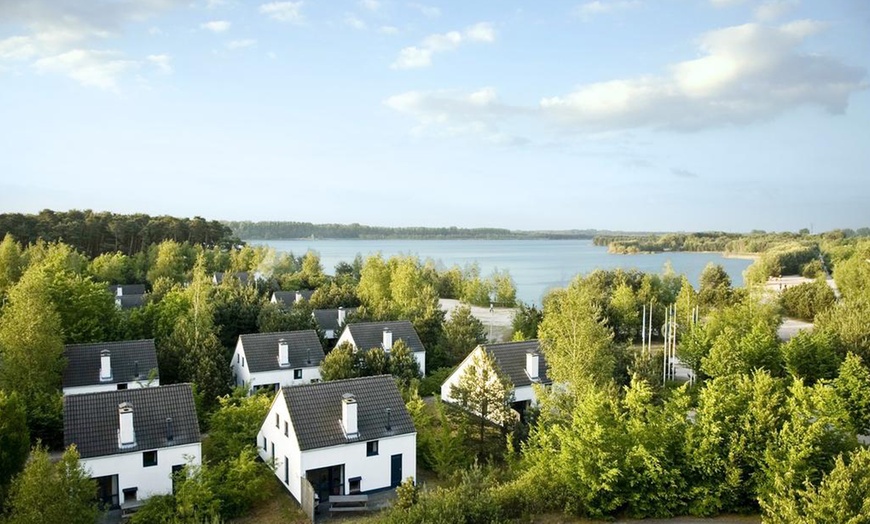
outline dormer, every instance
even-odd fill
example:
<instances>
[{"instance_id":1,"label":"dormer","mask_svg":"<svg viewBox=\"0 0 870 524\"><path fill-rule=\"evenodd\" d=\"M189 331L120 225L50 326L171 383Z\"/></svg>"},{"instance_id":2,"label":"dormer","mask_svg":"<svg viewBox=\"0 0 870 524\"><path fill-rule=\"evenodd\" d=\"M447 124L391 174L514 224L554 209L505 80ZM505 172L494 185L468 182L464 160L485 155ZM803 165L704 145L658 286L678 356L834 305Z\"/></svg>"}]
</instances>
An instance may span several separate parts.
<instances>
[{"instance_id":1,"label":"dormer","mask_svg":"<svg viewBox=\"0 0 870 524\"><path fill-rule=\"evenodd\" d=\"M100 352L100 382L108 382L112 380L112 375L111 362L110 351L107 349L105 349Z\"/></svg>"},{"instance_id":2,"label":"dormer","mask_svg":"<svg viewBox=\"0 0 870 524\"><path fill-rule=\"evenodd\" d=\"M283 338L281 338L278 343L278 361L280 367L290 367L289 354L289 346L287 341Z\"/></svg>"},{"instance_id":3,"label":"dormer","mask_svg":"<svg viewBox=\"0 0 870 524\"><path fill-rule=\"evenodd\" d=\"M393 343L392 331L390 329L385 327L383 330L382 348L387 352L388 352L392 349Z\"/></svg>"},{"instance_id":4,"label":"dormer","mask_svg":"<svg viewBox=\"0 0 870 524\"><path fill-rule=\"evenodd\" d=\"M136 443L135 432L133 422L133 406L128 402L124 402L118 405L119 417L119 421L118 440L119 448L126 448L135 447Z\"/></svg>"}]
</instances>

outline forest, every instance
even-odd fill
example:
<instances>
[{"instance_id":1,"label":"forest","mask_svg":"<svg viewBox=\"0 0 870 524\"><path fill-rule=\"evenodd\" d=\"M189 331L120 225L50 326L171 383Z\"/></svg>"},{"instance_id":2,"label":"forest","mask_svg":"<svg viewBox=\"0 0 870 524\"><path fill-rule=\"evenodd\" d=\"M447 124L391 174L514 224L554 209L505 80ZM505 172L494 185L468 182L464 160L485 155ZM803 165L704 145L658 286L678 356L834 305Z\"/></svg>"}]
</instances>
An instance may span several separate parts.
<instances>
[{"instance_id":1,"label":"forest","mask_svg":"<svg viewBox=\"0 0 870 524\"><path fill-rule=\"evenodd\" d=\"M312 308L357 307L349 321L409 319L427 348L427 377L378 353L354 362L341 347L330 350L322 366L325 380L393 372L417 428L418 465L433 481L400 486L394 507L370 517L371 522L529 522L541 514L567 518L665 517L679 515L760 514L765 522L866 522L870 517L870 453L859 438L870 430L870 239L838 234L818 242L808 258L785 238L749 267L748 287L736 288L719 265L705 267L698 289L667 268L659 275L619 269L579 275L566 287L547 294L541 308L517 303L513 340L538 339L557 387L539 390L540 406L512 424L488 425L438 400L424 401L476 345L486 342L486 328L464 307L447 319L438 297L454 297L471 304L495 293L504 305L515 305L515 293L509 273L482 274L474 267L441 269L411 256L359 258L341 263L328 276L315 253L279 254L264 248L171 238L95 255L55 237L26 241L7 233L0 245L0 521L12 523L46 521L93 522L100 509L93 502L94 488L72 447L55 463L47 455L62 448L61 378L64 343L153 338L157 347L161 384L190 381L195 387L199 422L204 434L202 466L185 470L175 494L152 498L133 518L140 523L228 521L259 511L269 497L285 497L267 466L256 459L254 438L272 398L232 390L228 359L239 334L313 328ZM676 332L677 354L695 378L691 381L663 380L662 329L669 308L680 322ZM117 309L108 284L145 283L149 291L143 308ZM819 278L776 294L764 291L765 278L798 270ZM815 328L783 342L776 333L784 314L813 321ZM311 299L287 308L267 302L274 289L311 289ZM467 382L468 394L493 406L511 401L500 391ZM216 286L210 276L217 272L259 274L248 286L233 277ZM641 349L641 328L652 325L652 347ZM831 271L838 295L824 282Z\"/></svg>"}]
</instances>

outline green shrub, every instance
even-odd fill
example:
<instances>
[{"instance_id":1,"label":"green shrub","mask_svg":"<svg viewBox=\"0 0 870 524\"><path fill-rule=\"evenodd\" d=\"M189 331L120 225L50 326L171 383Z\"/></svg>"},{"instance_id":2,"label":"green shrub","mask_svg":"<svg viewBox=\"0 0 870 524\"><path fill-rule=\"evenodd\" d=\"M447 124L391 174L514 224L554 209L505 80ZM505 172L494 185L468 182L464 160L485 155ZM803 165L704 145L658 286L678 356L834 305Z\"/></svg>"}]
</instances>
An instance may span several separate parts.
<instances>
[{"instance_id":1,"label":"green shrub","mask_svg":"<svg viewBox=\"0 0 870 524\"><path fill-rule=\"evenodd\" d=\"M418 394L422 397L426 397L434 395L440 396L440 387L454 369L449 367L445 367L436 370L421 380L419 385Z\"/></svg>"},{"instance_id":2,"label":"green shrub","mask_svg":"<svg viewBox=\"0 0 870 524\"><path fill-rule=\"evenodd\" d=\"M785 289L780 296L780 302L785 315L810 321L814 320L817 314L831 307L837 301L833 291L823 279L801 284Z\"/></svg>"}]
</instances>

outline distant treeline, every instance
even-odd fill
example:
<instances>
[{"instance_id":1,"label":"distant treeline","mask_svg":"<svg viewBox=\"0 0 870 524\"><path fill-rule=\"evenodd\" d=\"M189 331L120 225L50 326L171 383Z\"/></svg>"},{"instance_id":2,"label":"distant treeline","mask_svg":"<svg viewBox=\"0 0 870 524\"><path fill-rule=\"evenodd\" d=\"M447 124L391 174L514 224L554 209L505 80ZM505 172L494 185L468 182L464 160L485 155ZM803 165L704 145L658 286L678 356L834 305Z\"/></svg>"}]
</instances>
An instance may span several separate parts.
<instances>
[{"instance_id":1,"label":"distant treeline","mask_svg":"<svg viewBox=\"0 0 870 524\"><path fill-rule=\"evenodd\" d=\"M317 224L302 222L265 221L261 222L239 221L227 221L223 223L232 229L235 235L243 239L270 240L310 238L339 239L589 239L601 232L594 230L540 231L515 231L498 228L417 227L382 227L357 224Z\"/></svg>"},{"instance_id":2,"label":"distant treeline","mask_svg":"<svg viewBox=\"0 0 870 524\"><path fill-rule=\"evenodd\" d=\"M168 216L151 216L144 214L127 215L87 210L54 211L46 209L37 214L0 213L0 239L10 232L16 240L26 245L41 239L49 242L62 241L92 258L104 253L117 252L132 255L147 248L151 244L169 240L212 247L216 246L227 247L240 242L233 235L230 228L218 221L208 221L201 217L179 218Z\"/></svg>"},{"instance_id":3,"label":"distant treeline","mask_svg":"<svg viewBox=\"0 0 870 524\"><path fill-rule=\"evenodd\" d=\"M856 230L846 229L832 231L812 236L806 228L797 233L786 232L776 233L769 233L762 231L754 231L748 234L719 232L671 233L656 235L599 235L594 238L594 245L607 246L610 252L620 254L674 251L745 253L763 253L785 242L813 243L824 240L835 240L857 236L870 236L870 227Z\"/></svg>"}]
</instances>

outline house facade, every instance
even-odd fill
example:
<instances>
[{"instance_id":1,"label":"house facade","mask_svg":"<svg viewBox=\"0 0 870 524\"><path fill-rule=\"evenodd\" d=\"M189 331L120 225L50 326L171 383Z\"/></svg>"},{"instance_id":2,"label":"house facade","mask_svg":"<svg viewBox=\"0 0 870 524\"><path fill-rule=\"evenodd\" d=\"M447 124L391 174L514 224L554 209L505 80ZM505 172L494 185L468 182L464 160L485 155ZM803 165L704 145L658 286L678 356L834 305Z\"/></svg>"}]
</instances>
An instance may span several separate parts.
<instances>
[{"instance_id":1,"label":"house facade","mask_svg":"<svg viewBox=\"0 0 870 524\"><path fill-rule=\"evenodd\" d=\"M548 368L546 360L540 349L540 344L538 340L480 345L473 350L444 382L441 387L441 397L443 401L455 403L455 399L451 398L451 387L459 382L462 376L473 362L483 360L475 357L482 352L487 352L498 367L497 371L506 377L513 386L513 408L521 414L530 405L536 405L538 401L532 384L551 385L552 381L547 374Z\"/></svg>"},{"instance_id":2,"label":"house facade","mask_svg":"<svg viewBox=\"0 0 870 524\"><path fill-rule=\"evenodd\" d=\"M336 309L316 309L311 312L317 325L323 333L325 338L329 341L335 341L339 336L343 327L346 324L348 315L356 311L356 308L348 308L340 307Z\"/></svg>"},{"instance_id":3,"label":"house facade","mask_svg":"<svg viewBox=\"0 0 870 524\"><path fill-rule=\"evenodd\" d=\"M410 321L386 321L382 322L367 322L347 324L337 341L336 346L346 342L352 345L354 349L364 351L378 347L383 348L387 353L391 350L394 343L401 339L408 346L418 364L421 375L425 375L426 351L416 331Z\"/></svg>"},{"instance_id":4,"label":"house facade","mask_svg":"<svg viewBox=\"0 0 870 524\"><path fill-rule=\"evenodd\" d=\"M191 386L187 383L168 386L102 392L68 396L64 398L64 446L76 445L83 467L97 483L99 500L109 508L126 508L138 506L150 496L173 493L172 474L179 471L187 464L200 465L202 456L199 431Z\"/></svg>"},{"instance_id":5,"label":"house facade","mask_svg":"<svg viewBox=\"0 0 870 524\"><path fill-rule=\"evenodd\" d=\"M310 300L315 290L296 290L294 291L274 291L270 299L271 303L287 307L292 307L297 302L304 300Z\"/></svg>"},{"instance_id":6,"label":"house facade","mask_svg":"<svg viewBox=\"0 0 870 524\"><path fill-rule=\"evenodd\" d=\"M308 480L323 503L331 496L364 493L393 488L409 477L416 479L416 431L393 378L388 375L377 376L327 382L282 389L276 397L258 434L259 453L263 460L274 464L276 476L297 500L301 502L302 478Z\"/></svg>"},{"instance_id":7,"label":"house facade","mask_svg":"<svg viewBox=\"0 0 870 524\"><path fill-rule=\"evenodd\" d=\"M287 387L311 383L321 379L319 367L324 357L323 348L315 330L303 330L299 331L249 334L240 335L231 362L235 385L248 385L250 391L263 388L270 388L276 390L281 387Z\"/></svg>"},{"instance_id":8,"label":"house facade","mask_svg":"<svg viewBox=\"0 0 870 524\"><path fill-rule=\"evenodd\" d=\"M62 381L63 394L68 395L159 386L159 375L155 344L153 339L140 340L67 345L64 352L67 362Z\"/></svg>"}]
</instances>

